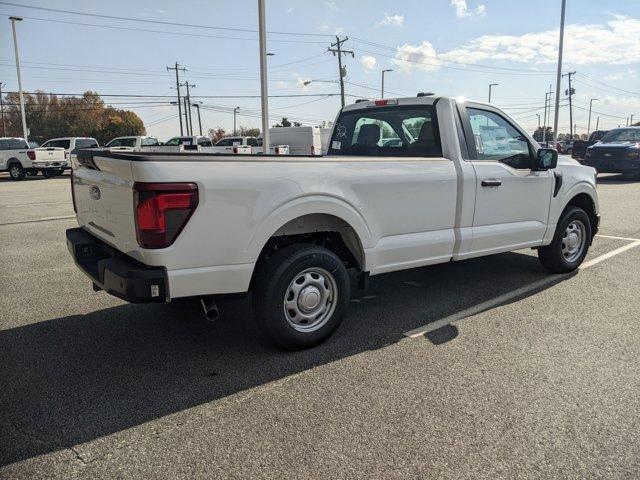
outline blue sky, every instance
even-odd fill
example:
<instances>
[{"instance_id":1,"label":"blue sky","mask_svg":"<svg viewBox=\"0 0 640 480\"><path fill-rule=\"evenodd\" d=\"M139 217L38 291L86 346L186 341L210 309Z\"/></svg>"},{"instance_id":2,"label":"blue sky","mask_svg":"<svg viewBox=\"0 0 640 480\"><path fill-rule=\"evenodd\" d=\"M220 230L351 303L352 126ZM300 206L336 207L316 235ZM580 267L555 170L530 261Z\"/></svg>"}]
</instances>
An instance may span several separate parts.
<instances>
[{"instance_id":1,"label":"blue sky","mask_svg":"<svg viewBox=\"0 0 640 480\"><path fill-rule=\"evenodd\" d=\"M380 69L393 68L386 78L387 96L407 96L422 91L487 100L488 83L494 83L493 103L503 107L528 129L535 128L544 103L544 92L554 83L560 0L523 1L503 0L305 1L267 0L268 41L271 95L317 95L338 93L336 59L326 51L335 34L350 36L343 48L355 51L355 58L347 58L347 94L362 97L379 97ZM126 1L12 0L17 5L0 4L0 79L9 91L17 88L9 15L23 15L18 31L25 91L40 89L51 92L76 93L91 89L106 95L159 95L155 98L105 97L117 107L135 110L146 122L148 133L166 139L178 133L177 109L164 96L175 95L173 75L164 68L177 61L189 69L182 78L197 86L191 91L195 100L202 101L203 128L232 127L231 107L240 106L239 125L259 126L259 98L196 98L200 96L259 94L259 73L256 0L216 1ZM574 120L578 133L586 132L589 98L597 98L593 110L600 113L600 126L611 128L624 123L631 113L640 121L640 0L568 0L564 71L576 71ZM270 98L270 115L297 119L308 125L334 119L340 103L337 96ZM29 8L25 5L132 19L238 29L230 30L113 19ZM560 132L569 131L569 110L561 107ZM318 80L305 87L304 80ZM598 113L593 113L593 130Z\"/></svg>"}]
</instances>

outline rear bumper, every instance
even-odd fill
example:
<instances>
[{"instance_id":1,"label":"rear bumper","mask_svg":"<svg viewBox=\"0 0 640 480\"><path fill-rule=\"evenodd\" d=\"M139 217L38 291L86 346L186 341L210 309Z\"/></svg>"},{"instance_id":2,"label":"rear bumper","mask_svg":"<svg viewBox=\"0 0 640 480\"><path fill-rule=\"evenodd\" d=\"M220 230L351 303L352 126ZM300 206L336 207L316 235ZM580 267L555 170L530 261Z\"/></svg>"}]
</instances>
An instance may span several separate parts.
<instances>
[{"instance_id":1,"label":"rear bumper","mask_svg":"<svg viewBox=\"0 0 640 480\"><path fill-rule=\"evenodd\" d=\"M63 168L68 168L68 161L46 161L42 162L32 162L32 168L42 169L46 169L50 168L55 169Z\"/></svg>"},{"instance_id":2,"label":"rear bumper","mask_svg":"<svg viewBox=\"0 0 640 480\"><path fill-rule=\"evenodd\" d=\"M134 260L108 245L81 228L73 228L66 231L67 246L76 264L93 282L95 288L101 289L118 298L133 303L153 303L170 301L166 269L162 267L149 267Z\"/></svg>"}]
</instances>

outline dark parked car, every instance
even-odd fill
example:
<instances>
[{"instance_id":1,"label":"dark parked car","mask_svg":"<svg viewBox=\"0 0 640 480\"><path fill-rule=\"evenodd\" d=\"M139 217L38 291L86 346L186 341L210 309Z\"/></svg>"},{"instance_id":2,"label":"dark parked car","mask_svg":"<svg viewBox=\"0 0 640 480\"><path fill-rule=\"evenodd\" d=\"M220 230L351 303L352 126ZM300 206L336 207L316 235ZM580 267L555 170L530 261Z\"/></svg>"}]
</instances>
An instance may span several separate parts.
<instances>
[{"instance_id":1,"label":"dark parked car","mask_svg":"<svg viewBox=\"0 0 640 480\"><path fill-rule=\"evenodd\" d=\"M600 141L596 144L587 148L583 164L594 167L600 173L621 173L635 176L640 179L640 127L626 127L612 130L605 134Z\"/></svg>"},{"instance_id":2,"label":"dark parked car","mask_svg":"<svg viewBox=\"0 0 640 480\"><path fill-rule=\"evenodd\" d=\"M580 160L584 158L587 148L593 145L601 139L608 131L604 130L597 130L591 133L588 140L574 140L571 154L574 159Z\"/></svg>"}]
</instances>

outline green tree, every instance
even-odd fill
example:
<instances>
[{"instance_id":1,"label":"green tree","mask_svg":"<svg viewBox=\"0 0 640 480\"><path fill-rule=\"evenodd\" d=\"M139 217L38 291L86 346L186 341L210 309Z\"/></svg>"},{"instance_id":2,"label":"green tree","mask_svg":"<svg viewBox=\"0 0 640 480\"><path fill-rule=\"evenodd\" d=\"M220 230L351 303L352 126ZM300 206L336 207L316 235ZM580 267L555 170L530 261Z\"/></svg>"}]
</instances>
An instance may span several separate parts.
<instances>
[{"instance_id":1,"label":"green tree","mask_svg":"<svg viewBox=\"0 0 640 480\"><path fill-rule=\"evenodd\" d=\"M283 117L280 123L279 124L275 124L274 127L291 127L292 125L292 124L288 119L287 117Z\"/></svg>"},{"instance_id":2,"label":"green tree","mask_svg":"<svg viewBox=\"0 0 640 480\"><path fill-rule=\"evenodd\" d=\"M252 127L240 126L238 129L238 134L241 136L256 137L260 136L261 132L259 128Z\"/></svg>"},{"instance_id":3,"label":"green tree","mask_svg":"<svg viewBox=\"0 0 640 480\"><path fill-rule=\"evenodd\" d=\"M541 127L535 130L533 134L533 138L537 141L539 142L543 141L543 135L544 129ZM553 137L553 131L551 127L546 127L546 136L545 140L548 141L552 141Z\"/></svg>"},{"instance_id":4,"label":"green tree","mask_svg":"<svg viewBox=\"0 0 640 480\"><path fill-rule=\"evenodd\" d=\"M28 127L30 131L29 138L41 142L51 138L71 136L91 136L103 143L118 135L140 135L146 132L142 121L134 112L116 109L106 105L97 93L89 91L78 97L60 97L40 91L30 94L25 94L25 114ZM10 93L4 98L5 108L5 119L7 127L7 134L11 136L22 136L22 128L19 98L18 93Z\"/></svg>"}]
</instances>

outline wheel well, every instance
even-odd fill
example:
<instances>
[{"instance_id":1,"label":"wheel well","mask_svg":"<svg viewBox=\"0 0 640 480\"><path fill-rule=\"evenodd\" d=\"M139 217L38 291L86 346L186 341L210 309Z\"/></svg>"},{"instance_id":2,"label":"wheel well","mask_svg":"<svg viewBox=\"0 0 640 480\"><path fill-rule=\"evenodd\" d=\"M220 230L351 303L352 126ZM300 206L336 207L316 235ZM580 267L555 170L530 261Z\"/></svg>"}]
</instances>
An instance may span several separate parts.
<instances>
[{"instance_id":1,"label":"wheel well","mask_svg":"<svg viewBox=\"0 0 640 480\"><path fill-rule=\"evenodd\" d=\"M17 158L13 157L7 160L7 168L11 165L16 163L20 164L21 167L22 165L21 163Z\"/></svg>"},{"instance_id":2,"label":"wheel well","mask_svg":"<svg viewBox=\"0 0 640 480\"><path fill-rule=\"evenodd\" d=\"M595 204L591 196L586 193L580 193L572 198L568 203L564 210L569 206L573 206L581 208L586 212L589 217L591 225L592 236L595 236L596 230L598 223L597 215L595 208Z\"/></svg>"},{"instance_id":3,"label":"wheel well","mask_svg":"<svg viewBox=\"0 0 640 480\"><path fill-rule=\"evenodd\" d=\"M356 231L345 221L332 215L324 214L309 214L290 221L277 230L269 239L261 251L249 286L252 288L256 270L258 270L261 263L269 258L278 251L291 245L300 243L313 244L324 247L336 254L345 264L346 268L355 268L363 271L365 263L364 250Z\"/></svg>"}]
</instances>

